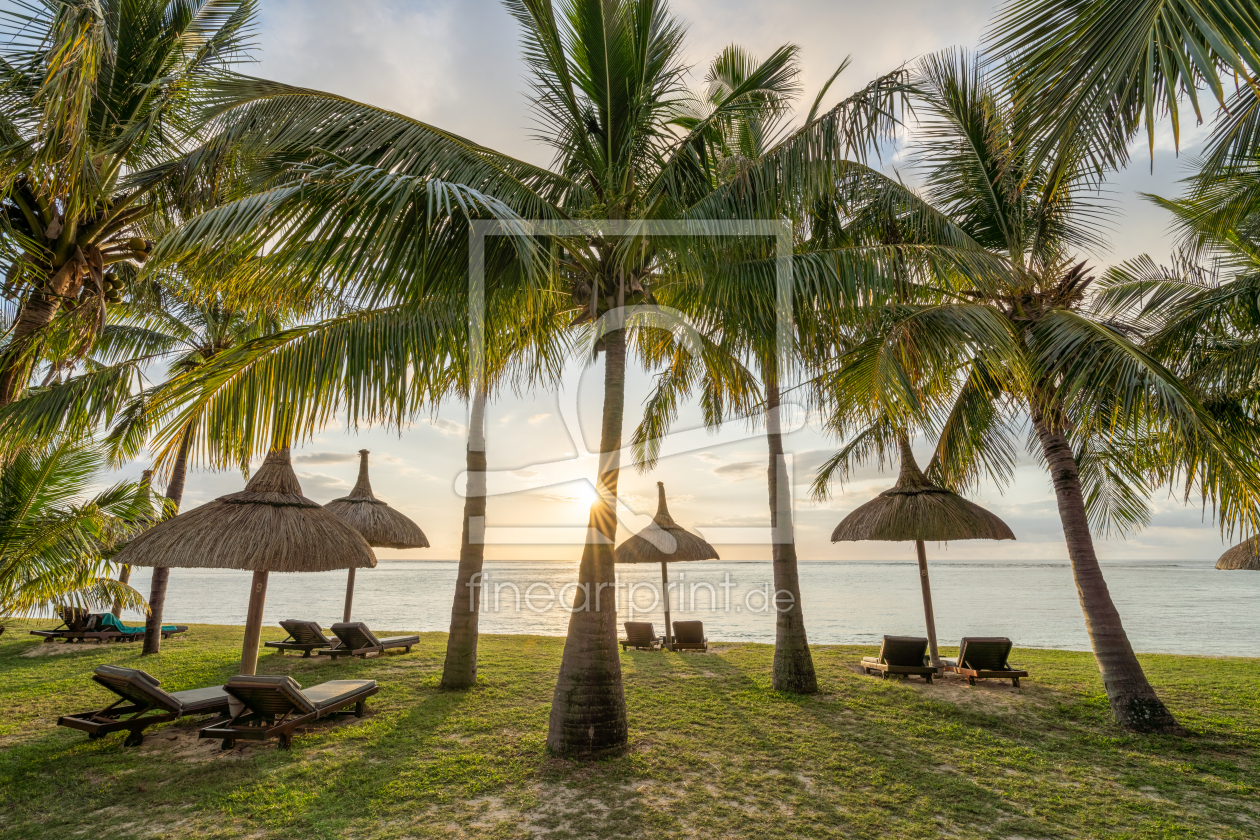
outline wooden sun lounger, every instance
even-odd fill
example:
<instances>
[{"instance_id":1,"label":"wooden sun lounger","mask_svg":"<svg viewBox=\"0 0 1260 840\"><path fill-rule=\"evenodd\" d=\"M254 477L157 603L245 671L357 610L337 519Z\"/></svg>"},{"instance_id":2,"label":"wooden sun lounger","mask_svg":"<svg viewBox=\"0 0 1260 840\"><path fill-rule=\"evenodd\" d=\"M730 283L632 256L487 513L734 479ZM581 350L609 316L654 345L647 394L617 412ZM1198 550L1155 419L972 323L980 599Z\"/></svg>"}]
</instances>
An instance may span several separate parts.
<instances>
[{"instance_id":1,"label":"wooden sun lounger","mask_svg":"<svg viewBox=\"0 0 1260 840\"><path fill-rule=\"evenodd\" d=\"M956 673L967 677L970 685L975 686L977 679L1011 679L1013 687L1019 688L1019 679L1028 677L1028 671L1011 668L1007 660L1012 647L1011 639L1003 637L965 637L960 641L959 654L956 658L948 658L943 660L946 672Z\"/></svg>"},{"instance_id":2,"label":"wooden sun lounger","mask_svg":"<svg viewBox=\"0 0 1260 840\"><path fill-rule=\"evenodd\" d=\"M309 658L312 652L321 649L328 649L340 647L340 641L336 639L329 639L323 632L317 621L287 620L278 623L289 633L289 637L281 641L270 641L265 643L265 647L278 649L282 654L287 650L302 651L304 658Z\"/></svg>"},{"instance_id":3,"label":"wooden sun lounger","mask_svg":"<svg viewBox=\"0 0 1260 840\"><path fill-rule=\"evenodd\" d=\"M102 664L95 669L93 680L121 698L106 708L59 717L58 725L84 731L92 741L115 731L128 731L124 746L138 746L144 741L143 730L154 724L172 721L185 716L228 713L229 698L222 685L169 693L160 688L160 682L143 671Z\"/></svg>"},{"instance_id":4,"label":"wooden sun lounger","mask_svg":"<svg viewBox=\"0 0 1260 840\"><path fill-rule=\"evenodd\" d=\"M221 749L231 749L237 739L252 740L278 739L280 748L290 747L293 733L297 728L322 719L347 714L363 717L366 699L379 690L375 680L334 680L304 690L292 677L241 675L230 679L223 689L242 703L244 708L226 722L212 724L199 731L199 738L221 738Z\"/></svg>"},{"instance_id":5,"label":"wooden sun lounger","mask_svg":"<svg viewBox=\"0 0 1260 840\"><path fill-rule=\"evenodd\" d=\"M620 641L623 651L630 647L640 650L662 650L665 641L664 637L655 635L652 623L648 622L624 622L627 638Z\"/></svg>"},{"instance_id":6,"label":"wooden sun lounger","mask_svg":"<svg viewBox=\"0 0 1260 840\"><path fill-rule=\"evenodd\" d=\"M885 680L890 675L898 675L907 678L911 676L922 676L929 685L938 673L938 669L928 664L926 657L928 642L927 638L890 636L885 635L883 639L879 655L875 657L864 657L861 662L865 674L880 673Z\"/></svg>"},{"instance_id":7,"label":"wooden sun lounger","mask_svg":"<svg viewBox=\"0 0 1260 840\"><path fill-rule=\"evenodd\" d=\"M341 656L366 656L371 653L377 653L383 655L385 650L392 648L405 648L405 652L410 652L411 647L419 642L418 635L391 637L378 639L367 626L361 622L336 623L330 628L340 641L340 645L320 650L317 653L328 655L335 659Z\"/></svg>"},{"instance_id":8,"label":"wooden sun lounger","mask_svg":"<svg viewBox=\"0 0 1260 840\"><path fill-rule=\"evenodd\" d=\"M43 638L45 642L52 642L60 639L67 643L90 641L105 643L113 641L122 642L136 641L143 637L143 627L129 633L102 624L104 614L72 614L67 610L63 615L64 626L50 630L32 630L30 634ZM181 632L177 629L171 632Z\"/></svg>"},{"instance_id":9,"label":"wooden sun lounger","mask_svg":"<svg viewBox=\"0 0 1260 840\"><path fill-rule=\"evenodd\" d=\"M690 650L699 651L707 651L707 639L704 635L703 622L696 620L690 621L677 621L673 622L674 635L673 650L678 651Z\"/></svg>"}]
</instances>

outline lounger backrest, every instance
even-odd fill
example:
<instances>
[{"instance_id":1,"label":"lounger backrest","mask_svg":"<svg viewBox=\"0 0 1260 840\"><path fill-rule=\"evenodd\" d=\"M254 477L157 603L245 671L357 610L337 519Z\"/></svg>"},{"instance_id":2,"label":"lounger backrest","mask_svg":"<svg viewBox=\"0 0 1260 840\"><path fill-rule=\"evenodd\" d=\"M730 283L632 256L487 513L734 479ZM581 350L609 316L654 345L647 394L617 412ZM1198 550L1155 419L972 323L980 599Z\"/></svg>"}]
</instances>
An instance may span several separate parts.
<instances>
[{"instance_id":1,"label":"lounger backrest","mask_svg":"<svg viewBox=\"0 0 1260 840\"><path fill-rule=\"evenodd\" d=\"M927 638L890 636L884 635L880 652L880 660L889 665L898 666L923 666L928 643Z\"/></svg>"},{"instance_id":2,"label":"lounger backrest","mask_svg":"<svg viewBox=\"0 0 1260 840\"><path fill-rule=\"evenodd\" d=\"M674 621L673 625L675 641L687 644L702 644L704 641L703 621Z\"/></svg>"},{"instance_id":3,"label":"lounger backrest","mask_svg":"<svg viewBox=\"0 0 1260 840\"><path fill-rule=\"evenodd\" d=\"M651 647L656 641L653 625L649 622L625 622L624 625L628 644L637 647Z\"/></svg>"},{"instance_id":4,"label":"lounger backrest","mask_svg":"<svg viewBox=\"0 0 1260 840\"><path fill-rule=\"evenodd\" d=\"M80 607L63 607L61 610L61 617L66 627L72 631L81 631L85 630L89 614L86 610Z\"/></svg>"},{"instance_id":5,"label":"lounger backrest","mask_svg":"<svg viewBox=\"0 0 1260 840\"><path fill-rule=\"evenodd\" d=\"M333 642L325 636L317 622L302 620L287 620L279 622L297 644L327 646Z\"/></svg>"},{"instance_id":6,"label":"lounger backrest","mask_svg":"<svg viewBox=\"0 0 1260 840\"><path fill-rule=\"evenodd\" d=\"M1012 646L1011 640L1004 637L965 637L960 643L958 661L965 667L975 670L989 670L993 671L1008 670L1007 660Z\"/></svg>"},{"instance_id":7,"label":"lounger backrest","mask_svg":"<svg viewBox=\"0 0 1260 840\"><path fill-rule=\"evenodd\" d=\"M331 628L334 633L346 646L352 650L378 646L381 644L379 640L366 625L361 622L335 623Z\"/></svg>"},{"instance_id":8,"label":"lounger backrest","mask_svg":"<svg viewBox=\"0 0 1260 840\"><path fill-rule=\"evenodd\" d=\"M95 669L93 680L105 687L124 699L139 706L155 706L178 714L181 710L181 703L160 687L159 681L143 671L109 665L101 665Z\"/></svg>"},{"instance_id":9,"label":"lounger backrest","mask_svg":"<svg viewBox=\"0 0 1260 840\"><path fill-rule=\"evenodd\" d=\"M302 693L300 684L288 676L239 675L231 678L224 686L224 690L242 702L250 711L260 714L279 718L291 712L310 713L317 710Z\"/></svg>"}]
</instances>

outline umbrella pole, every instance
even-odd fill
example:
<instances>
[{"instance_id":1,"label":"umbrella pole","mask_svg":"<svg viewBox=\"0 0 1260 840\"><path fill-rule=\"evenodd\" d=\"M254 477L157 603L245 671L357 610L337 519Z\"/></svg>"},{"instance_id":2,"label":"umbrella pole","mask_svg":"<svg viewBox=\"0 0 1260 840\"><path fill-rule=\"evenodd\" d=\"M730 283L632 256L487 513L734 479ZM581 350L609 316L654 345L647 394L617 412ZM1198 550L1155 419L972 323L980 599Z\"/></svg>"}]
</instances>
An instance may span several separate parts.
<instances>
[{"instance_id":1,"label":"umbrella pole","mask_svg":"<svg viewBox=\"0 0 1260 840\"><path fill-rule=\"evenodd\" d=\"M352 567L348 569L347 583L343 619L343 623L349 623L351 619L351 613L356 569Z\"/></svg>"},{"instance_id":2,"label":"umbrella pole","mask_svg":"<svg viewBox=\"0 0 1260 840\"><path fill-rule=\"evenodd\" d=\"M256 671L263 614L269 571L254 571L253 575L241 661L240 674L245 675L254 675Z\"/></svg>"},{"instance_id":3,"label":"umbrella pole","mask_svg":"<svg viewBox=\"0 0 1260 840\"><path fill-rule=\"evenodd\" d=\"M667 570L667 563L663 560L661 563L662 579L666 632L665 636L666 640L666 650L672 650L672 631L670 613L670 603Z\"/></svg>"},{"instance_id":4,"label":"umbrella pole","mask_svg":"<svg viewBox=\"0 0 1260 840\"><path fill-rule=\"evenodd\" d=\"M929 645L930 661L932 666L940 669L941 665L939 657L928 571L924 542L916 539L916 547Z\"/></svg>"}]
</instances>

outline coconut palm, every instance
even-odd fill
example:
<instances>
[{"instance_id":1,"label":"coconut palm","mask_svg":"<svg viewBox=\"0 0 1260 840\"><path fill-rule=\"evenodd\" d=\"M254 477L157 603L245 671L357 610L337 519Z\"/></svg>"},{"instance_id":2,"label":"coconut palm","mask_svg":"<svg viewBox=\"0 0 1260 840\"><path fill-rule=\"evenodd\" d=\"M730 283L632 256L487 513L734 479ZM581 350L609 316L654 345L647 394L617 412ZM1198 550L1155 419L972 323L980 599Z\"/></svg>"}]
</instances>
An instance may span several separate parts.
<instances>
[{"instance_id":1,"label":"coconut palm","mask_svg":"<svg viewBox=\"0 0 1260 840\"><path fill-rule=\"evenodd\" d=\"M171 296L171 290L155 299L140 296L116 308L94 345L87 372L40 388L0 410L0 439L38 441L68 431L83 435L114 424L105 440L115 460L131 456L170 412L161 396L167 383L141 388L141 370L157 365L169 381L198 368L233 346L279 331L284 320L276 315L251 316L225 307L213 299L190 301ZM167 515L178 514L194 444L204 434L230 435L241 426L194 413L177 417L169 440L156 451L156 463L169 476L165 494ZM152 577L143 653L159 653L163 610L170 569L157 568ZM206 460L213 469L242 464L240 457ZM207 427L207 421L215 423L213 433Z\"/></svg>"},{"instance_id":2,"label":"coconut palm","mask_svg":"<svg viewBox=\"0 0 1260 840\"><path fill-rule=\"evenodd\" d=\"M171 419L156 436L157 441L184 446L179 434L183 418L198 418L197 452L207 462L220 462L236 457L248 460L272 439L295 440L323 427L335 414L353 428L371 423L399 429L452 397L470 401L464 527L443 682L447 688L467 687L476 681L477 619L476 582L482 569L485 548L470 530L485 514L485 404L499 391L556 382L566 349L564 309L551 298L522 295L491 283L485 306L487 340L483 349L480 388L469 358L466 296L434 297L378 309L358 310L239 343L172 377L151 395L148 410Z\"/></svg>"},{"instance_id":3,"label":"coconut palm","mask_svg":"<svg viewBox=\"0 0 1260 840\"><path fill-rule=\"evenodd\" d=\"M1176 200L1147 196L1171 213L1180 236L1176 253L1166 266L1145 255L1111 268L1103 278L1098 303L1100 310L1132 321L1141 331L1144 349L1179 374L1236 435L1257 435L1253 421L1260 384L1256 374L1260 351L1260 315L1255 304L1260 288L1260 206L1256 199L1260 186L1260 166L1253 162L1222 168L1210 165L1188 180L1188 194Z\"/></svg>"},{"instance_id":4,"label":"coconut palm","mask_svg":"<svg viewBox=\"0 0 1260 840\"><path fill-rule=\"evenodd\" d=\"M853 159L836 162L830 191L781 191L763 172L780 154L796 145L798 133L809 133L828 89L848 64L847 59L817 94L801 128L790 125L793 88L763 96L760 107L728 115L709 130L705 155L714 162L714 191L701 205L704 213L722 217L737 214L783 219L792 227L792 304L781 299L774 244L738 241L719 250L714 264L699 271L703 283L675 283L657 292L657 299L690 315L703 334L712 338L700 354L688 353L687 344L666 336L649 343L650 360L665 367L632 442L641 469L653 467L660 441L684 397L699 389L707 426L718 426L726 414L764 410L768 456L768 481L775 590L783 595L776 611L776 649L771 685L780 690L811 694L818 689L804 625L791 514L791 491L781 432L781 394L803 367L801 346L810 345L807 356L834 355L837 343L843 343L846 305L860 296L868 301L895 292L897 263L943 260L958 268L985 257L979 246L904 187L864 164L865 147L852 148ZM705 92L697 96L689 123L698 122L741 86L759 64L738 46L725 49L710 65ZM895 243L880 238L886 215L899 216L908 235ZM854 274L847 266L867 266L860 283L844 284L834 281Z\"/></svg>"},{"instance_id":5,"label":"coconut palm","mask_svg":"<svg viewBox=\"0 0 1260 840\"><path fill-rule=\"evenodd\" d=\"M839 371L827 378L829 396L842 410L836 417L863 418L872 425L849 445L849 451L878 452L900 428L935 421L941 438L931 472L948 488L972 486L984 473L1000 479L1010 474L1015 447L1010 438L1023 416L1031 423L1033 445L1050 471L1082 610L1113 714L1121 726L1140 731L1179 731L1177 723L1151 688L1131 647L1099 566L1091 532L1091 506L1095 526L1136 527L1144 522L1143 445L1196 453L1199 460L1186 464L1191 479L1223 505L1225 518L1247 519L1254 495L1252 468L1230 452L1222 429L1186 385L1113 325L1094 316L1085 303L1090 274L1072 251L1092 244L1096 208L1087 201L1092 175L1085 150L1064 145L1039 165L1012 141L1013 114L970 57L949 51L926 59L922 65L924 140L919 152L930 200L978 241L1007 260L1008 269L976 284L920 285L907 303L871 309L865 340L842 358Z\"/></svg>"},{"instance_id":6,"label":"coconut palm","mask_svg":"<svg viewBox=\"0 0 1260 840\"><path fill-rule=\"evenodd\" d=\"M235 76L222 81L215 116L230 126L199 154L210 158L229 149L252 156L275 154L297 164L281 168L266 193L210 211L161 244L162 258L214 260L229 252L253 255L266 246L268 271L238 277L238 290L265 298L304 282L352 289L359 305L409 298L439 277L462 279L467 251L455 234L469 214L496 219L518 232L503 245L528 262L538 247L553 255L541 275L572 294L582 322L596 325L595 350L604 359L605 387L597 502L591 510L591 535L578 572L583 591L598 593L613 584L614 504L619 468L627 341L622 306L652 301L652 288L680 270L674 254L697 246L683 237L644 237L635 233L636 220L683 218L713 192L713 162L705 157L703 139L720 119L755 105L790 81L791 49L779 50L711 113L690 128L679 127L682 29L661 0L571 0L555 5L537 0L512 0L508 8L521 24L542 138L556 151L551 170L530 166L432 126L333 96ZM559 754L590 752L624 743L627 730L617 651L614 604L592 597L591 608L574 611L555 697L548 744ZM743 177L806 192L830 180L829 164L893 124L888 105L903 89L902 75L893 73L823 115ZM529 236L519 219L612 220L623 227L592 222L586 235ZM445 225L443 247L413 248L417 233L435 220Z\"/></svg>"},{"instance_id":7,"label":"coconut palm","mask_svg":"<svg viewBox=\"0 0 1260 840\"><path fill-rule=\"evenodd\" d=\"M30 372L42 359L56 365L85 353L105 320L106 307L119 301L125 276L111 267L143 263L154 245L145 236L147 220L169 202L169 163L187 150L186 142L203 128L199 109L204 83L237 61L248 48L255 11L254 0L15 0L0 11L0 267L4 269L7 331L0 349L0 407L12 401L25 389Z\"/></svg>"},{"instance_id":8,"label":"coconut palm","mask_svg":"<svg viewBox=\"0 0 1260 840\"><path fill-rule=\"evenodd\" d=\"M115 544L131 535L134 523L153 517L155 510L142 483L125 482L88 496L107 464L103 451L89 442L65 437L48 444L22 447L6 455L0 472L0 616L20 615L64 604L108 609L115 603L142 610L146 607L143 597L130 587L109 577L112 568L108 556Z\"/></svg>"},{"instance_id":9,"label":"coconut palm","mask_svg":"<svg viewBox=\"0 0 1260 840\"><path fill-rule=\"evenodd\" d=\"M1153 154L1156 125L1166 118L1178 143L1185 102L1200 123L1214 100L1217 107L1207 161L1212 168L1255 154L1260 147L1260 12L1245 0L1010 0L998 12L987 43L995 67L1003 74L1019 110L1017 121L1020 135L1044 155L1051 146L1087 142L1093 162L1101 167L1120 168L1128 161L1128 143L1143 125Z\"/></svg>"}]
</instances>

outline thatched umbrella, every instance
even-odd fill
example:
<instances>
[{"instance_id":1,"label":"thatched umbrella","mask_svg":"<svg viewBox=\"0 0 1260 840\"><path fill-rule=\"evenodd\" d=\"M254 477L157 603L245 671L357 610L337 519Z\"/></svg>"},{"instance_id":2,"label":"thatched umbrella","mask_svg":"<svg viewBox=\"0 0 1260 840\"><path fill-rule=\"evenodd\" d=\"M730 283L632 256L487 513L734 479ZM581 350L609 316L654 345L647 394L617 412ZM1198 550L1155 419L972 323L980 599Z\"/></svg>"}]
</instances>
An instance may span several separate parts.
<instances>
[{"instance_id":1,"label":"thatched umbrella","mask_svg":"<svg viewBox=\"0 0 1260 840\"><path fill-rule=\"evenodd\" d=\"M1231 548L1223 554L1217 562L1215 568L1222 570L1253 570L1260 571L1260 535L1256 535Z\"/></svg>"},{"instance_id":2,"label":"thatched umbrella","mask_svg":"<svg viewBox=\"0 0 1260 840\"><path fill-rule=\"evenodd\" d=\"M837 526L832 535L832 542L869 540L892 541L915 541L932 665L940 667L924 541L947 541L969 539L1014 540L1014 534L999 517L954 493L929 482L915 463L907 436L900 434L901 470L895 486L853 511Z\"/></svg>"},{"instance_id":3,"label":"thatched umbrella","mask_svg":"<svg viewBox=\"0 0 1260 840\"><path fill-rule=\"evenodd\" d=\"M304 495L290 462L288 447L271 452L242 492L226 495L159 524L136 537L119 554L116 561L136 566L253 570L253 576L241 662L241 674L255 674L268 576L270 572L319 572L352 567L374 567L377 561L371 548L357 531Z\"/></svg>"},{"instance_id":4,"label":"thatched umbrella","mask_svg":"<svg viewBox=\"0 0 1260 840\"><path fill-rule=\"evenodd\" d=\"M368 450L364 449L358 451L361 459L357 483L348 496L335 499L324 507L357 530L371 546L397 549L426 548L430 545L425 535L413 521L374 496L370 484L368 470ZM350 622L356 568L350 567L348 572L343 621Z\"/></svg>"},{"instance_id":5,"label":"thatched umbrella","mask_svg":"<svg viewBox=\"0 0 1260 840\"><path fill-rule=\"evenodd\" d=\"M661 567L666 631L666 647L672 649L672 626L670 620L670 607L667 566L668 562L720 559L716 550L704 539L685 530L674 522L667 508L663 482L658 482L658 509L650 525L615 549L615 563L660 563Z\"/></svg>"}]
</instances>

